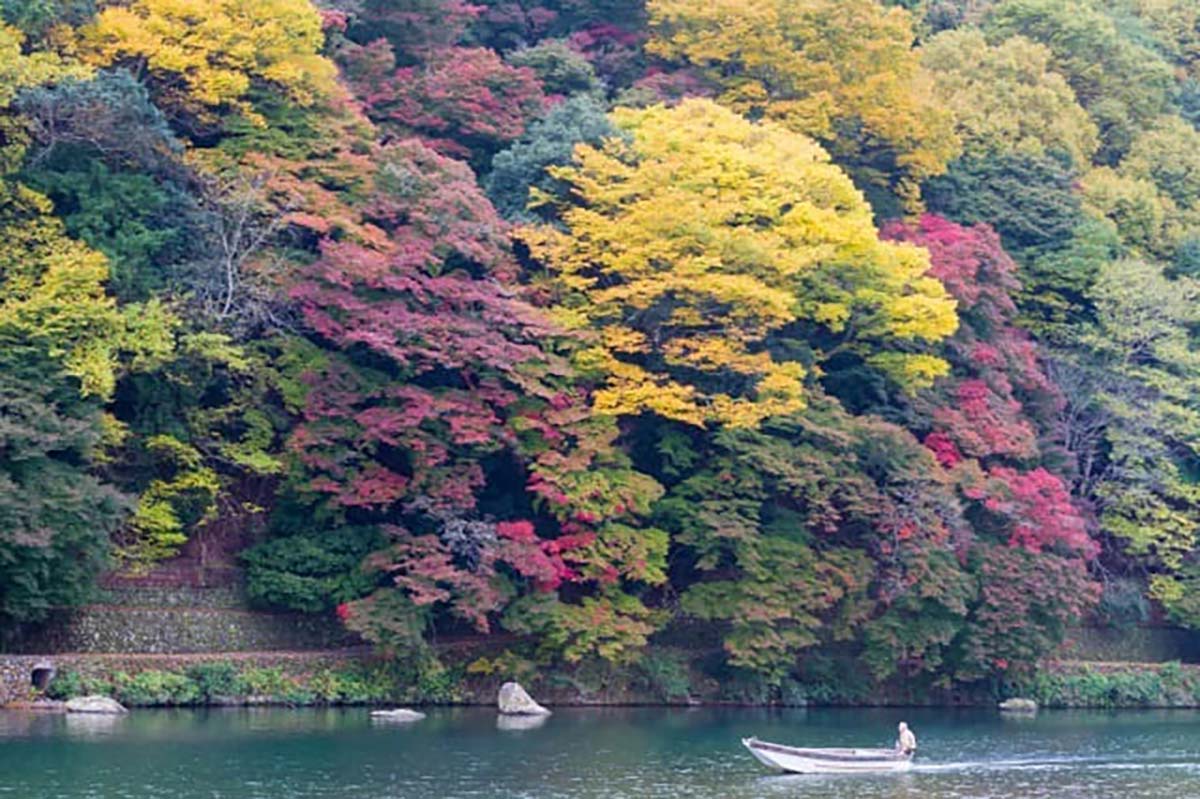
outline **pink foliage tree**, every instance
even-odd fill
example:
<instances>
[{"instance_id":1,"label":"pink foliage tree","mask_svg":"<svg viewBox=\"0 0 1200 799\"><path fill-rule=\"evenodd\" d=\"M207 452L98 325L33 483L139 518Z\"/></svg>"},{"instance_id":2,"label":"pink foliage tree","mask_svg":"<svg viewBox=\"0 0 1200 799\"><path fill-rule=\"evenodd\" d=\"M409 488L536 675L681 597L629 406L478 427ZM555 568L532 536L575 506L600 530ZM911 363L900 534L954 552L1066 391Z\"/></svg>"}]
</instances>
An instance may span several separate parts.
<instances>
[{"instance_id":1,"label":"pink foliage tree","mask_svg":"<svg viewBox=\"0 0 1200 799\"><path fill-rule=\"evenodd\" d=\"M970 614L964 641L963 676L976 677L1011 668L1026 668L1059 637L1067 624L1077 620L1096 599L1096 586L1088 576L1088 564L1101 549L1089 534L1088 514L1075 503L1062 477L1037 464L1043 453L1038 433L1047 427L1048 415L1061 400L1038 359L1036 345L1016 325L1017 266L1003 250L997 235L988 225L963 226L926 214L914 226L896 222L884 228L886 237L912 242L930 250L933 273L959 302L960 328L945 348L954 372L916 403L928 427L923 441L941 465L955 476L976 537L960 556L973 563L982 588Z\"/></svg>"},{"instance_id":2,"label":"pink foliage tree","mask_svg":"<svg viewBox=\"0 0 1200 799\"><path fill-rule=\"evenodd\" d=\"M372 194L360 204L364 223L386 233L386 241L327 240L291 293L311 333L327 350L308 373L308 400L290 446L306 477L304 488L348 516L382 522L391 543L369 560L374 570L387 576L404 602L374 596L346 608L349 623L369 635L408 628L396 622L396 614L442 610L485 632L490 618L521 590L553 595L566 582L585 592L588 584L611 586L625 580L657 580L666 548L651 549L623 523L648 512L657 484L632 471L628 459L614 447L615 425L591 417L588 400L554 346L565 338L524 295L503 223L481 192L469 167L409 138L379 150ZM484 462L498 456L524 476L526 492L513 519L491 520L480 515L479 498L490 478Z\"/></svg>"},{"instance_id":3,"label":"pink foliage tree","mask_svg":"<svg viewBox=\"0 0 1200 799\"><path fill-rule=\"evenodd\" d=\"M523 134L526 124L542 112L547 103L539 80L529 68L510 66L490 49L454 46L437 47L421 52L418 64L397 67L396 55L390 42L380 39L363 46L347 44L340 54L349 83L371 119L400 136L417 136L439 152L462 157L493 151Z\"/></svg>"},{"instance_id":4,"label":"pink foliage tree","mask_svg":"<svg viewBox=\"0 0 1200 799\"><path fill-rule=\"evenodd\" d=\"M1017 266L1003 250L998 236L988 225L963 226L926 213L915 226L897 222L884 226L883 236L924 246L931 253L931 274L941 280L959 304L960 328L947 344L945 354L953 367L953 374L921 401L921 409L931 421L932 430L926 434L927 444L945 465L954 465L961 457L1029 461L1039 457L1038 429L1061 400L1038 360L1035 344L1016 325L1017 308L1012 296L1018 291Z\"/></svg>"}]
</instances>

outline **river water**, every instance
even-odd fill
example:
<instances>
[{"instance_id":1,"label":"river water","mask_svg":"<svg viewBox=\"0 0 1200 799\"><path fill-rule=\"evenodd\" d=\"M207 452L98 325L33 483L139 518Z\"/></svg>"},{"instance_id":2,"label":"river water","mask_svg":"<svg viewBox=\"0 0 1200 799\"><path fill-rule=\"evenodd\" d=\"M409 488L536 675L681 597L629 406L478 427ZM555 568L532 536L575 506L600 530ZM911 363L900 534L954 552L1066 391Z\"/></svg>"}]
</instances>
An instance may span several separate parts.
<instances>
[{"instance_id":1,"label":"river water","mask_svg":"<svg viewBox=\"0 0 1200 799\"><path fill-rule=\"evenodd\" d=\"M324 799L669 799L704 796L723 799L989 799L1064 799L1080 797L1123 799L1192 799L1200 796L1200 714L1188 711L1100 712L1044 712L1035 719L1010 720L982 711L670 709L563 709L533 729L511 729L488 710L472 709L434 710L424 722L406 726L373 722L364 710L283 710L139 711L122 718L43 716L0 711L0 797L19 799ZM751 736L799 745L887 745L900 719L908 720L920 739L919 757L911 773L894 775L772 776L739 747L739 738Z\"/></svg>"}]
</instances>

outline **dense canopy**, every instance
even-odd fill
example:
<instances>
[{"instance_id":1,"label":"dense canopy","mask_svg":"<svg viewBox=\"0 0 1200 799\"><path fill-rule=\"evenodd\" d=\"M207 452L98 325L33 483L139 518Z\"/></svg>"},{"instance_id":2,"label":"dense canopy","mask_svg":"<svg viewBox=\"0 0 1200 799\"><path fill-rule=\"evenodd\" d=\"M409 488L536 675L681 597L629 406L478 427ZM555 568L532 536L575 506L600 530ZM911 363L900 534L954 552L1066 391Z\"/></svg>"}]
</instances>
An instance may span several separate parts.
<instances>
[{"instance_id":1,"label":"dense canopy","mask_svg":"<svg viewBox=\"0 0 1200 799\"><path fill-rule=\"evenodd\" d=\"M0 2L0 641L62 606L86 601L103 573L156 576L210 538L231 541L255 604L335 617L386 652L435 668L430 639L440 634L506 642L502 663L637 664L652 673L657 643L675 637L714 643L698 664L717 680L835 698L839 673L937 686L1026 676L1080 624L1157 618L1200 629L1200 315L1200 16L1186 0L1005 0L965 3L864 0L527 0L131 0Z\"/></svg>"}]
</instances>

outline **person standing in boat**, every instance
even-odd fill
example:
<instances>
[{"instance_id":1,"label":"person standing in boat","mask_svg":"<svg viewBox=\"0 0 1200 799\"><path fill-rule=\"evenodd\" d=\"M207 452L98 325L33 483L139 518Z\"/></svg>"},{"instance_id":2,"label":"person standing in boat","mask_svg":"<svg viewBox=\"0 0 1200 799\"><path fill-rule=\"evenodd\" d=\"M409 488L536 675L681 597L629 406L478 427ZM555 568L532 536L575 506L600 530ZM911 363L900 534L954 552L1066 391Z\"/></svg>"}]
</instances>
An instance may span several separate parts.
<instances>
[{"instance_id":1,"label":"person standing in boat","mask_svg":"<svg viewBox=\"0 0 1200 799\"><path fill-rule=\"evenodd\" d=\"M896 749L906 755L910 756L915 752L917 745L915 736L903 720L898 726L898 738L895 745Z\"/></svg>"}]
</instances>

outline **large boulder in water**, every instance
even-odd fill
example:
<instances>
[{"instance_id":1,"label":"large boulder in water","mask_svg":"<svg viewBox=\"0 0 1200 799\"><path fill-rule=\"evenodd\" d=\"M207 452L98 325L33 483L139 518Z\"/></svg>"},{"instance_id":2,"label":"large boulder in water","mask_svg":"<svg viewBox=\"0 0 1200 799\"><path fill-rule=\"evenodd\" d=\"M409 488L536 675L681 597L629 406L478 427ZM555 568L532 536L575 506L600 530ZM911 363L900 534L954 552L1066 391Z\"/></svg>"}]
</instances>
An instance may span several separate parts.
<instances>
[{"instance_id":1,"label":"large boulder in water","mask_svg":"<svg viewBox=\"0 0 1200 799\"><path fill-rule=\"evenodd\" d=\"M1021 714L1033 714L1038 712L1038 703L1032 699L1022 698L1011 698L999 703L999 710L1004 713Z\"/></svg>"},{"instance_id":2,"label":"large boulder in water","mask_svg":"<svg viewBox=\"0 0 1200 799\"><path fill-rule=\"evenodd\" d=\"M498 708L500 713L504 715L523 716L532 716L549 715L550 711L533 700L521 685L515 682L507 682L501 686L498 696Z\"/></svg>"},{"instance_id":3,"label":"large boulder in water","mask_svg":"<svg viewBox=\"0 0 1200 799\"><path fill-rule=\"evenodd\" d=\"M82 697L73 698L66 702L65 708L68 713L104 714L115 715L127 713L127 709L114 699L100 695L90 695Z\"/></svg>"}]
</instances>

